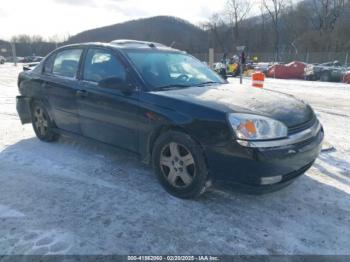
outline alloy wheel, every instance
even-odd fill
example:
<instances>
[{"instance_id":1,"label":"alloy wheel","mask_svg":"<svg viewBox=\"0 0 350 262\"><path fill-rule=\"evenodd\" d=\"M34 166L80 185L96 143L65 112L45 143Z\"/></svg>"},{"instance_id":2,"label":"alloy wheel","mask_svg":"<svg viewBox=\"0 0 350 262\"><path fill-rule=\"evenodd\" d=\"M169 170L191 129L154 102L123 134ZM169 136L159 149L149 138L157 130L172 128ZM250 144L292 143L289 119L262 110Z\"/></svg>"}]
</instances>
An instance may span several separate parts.
<instances>
[{"instance_id":1,"label":"alloy wheel","mask_svg":"<svg viewBox=\"0 0 350 262\"><path fill-rule=\"evenodd\" d=\"M175 142L171 142L164 147L161 152L160 159L160 164L161 170L163 174L171 185L178 188L184 188L189 186L192 182L196 174L196 170L195 163L194 159L190 151L184 146Z\"/></svg>"},{"instance_id":2,"label":"alloy wheel","mask_svg":"<svg viewBox=\"0 0 350 262\"><path fill-rule=\"evenodd\" d=\"M34 111L34 124L37 130L41 136L45 136L46 135L48 131L48 127L49 123L48 122L48 118L46 114L42 108L37 106Z\"/></svg>"}]
</instances>

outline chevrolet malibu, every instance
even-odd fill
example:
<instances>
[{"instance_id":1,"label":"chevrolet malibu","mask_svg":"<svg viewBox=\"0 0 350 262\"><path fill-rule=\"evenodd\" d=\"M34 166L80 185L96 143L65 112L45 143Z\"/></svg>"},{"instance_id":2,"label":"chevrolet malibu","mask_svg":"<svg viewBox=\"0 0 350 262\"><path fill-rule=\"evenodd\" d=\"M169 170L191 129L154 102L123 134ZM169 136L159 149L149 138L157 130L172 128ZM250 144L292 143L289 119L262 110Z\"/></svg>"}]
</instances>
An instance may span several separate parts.
<instances>
[{"instance_id":1,"label":"chevrolet malibu","mask_svg":"<svg viewBox=\"0 0 350 262\"><path fill-rule=\"evenodd\" d=\"M160 183L168 193L181 198L192 198L198 196L215 181L229 182L242 187L264 192L279 189L289 184L311 167L320 152L324 131L314 112L310 106L290 96L277 92L229 84L200 61L184 52L155 43L126 40L118 40L107 44L97 43L78 44L62 47L54 51L32 70L21 72L18 78L18 85L20 94L17 98L17 108L22 124L32 123L36 136L41 140L47 142L55 141L59 135L71 135L77 137L83 137L121 148L136 153L143 162L151 164Z\"/></svg>"}]
</instances>

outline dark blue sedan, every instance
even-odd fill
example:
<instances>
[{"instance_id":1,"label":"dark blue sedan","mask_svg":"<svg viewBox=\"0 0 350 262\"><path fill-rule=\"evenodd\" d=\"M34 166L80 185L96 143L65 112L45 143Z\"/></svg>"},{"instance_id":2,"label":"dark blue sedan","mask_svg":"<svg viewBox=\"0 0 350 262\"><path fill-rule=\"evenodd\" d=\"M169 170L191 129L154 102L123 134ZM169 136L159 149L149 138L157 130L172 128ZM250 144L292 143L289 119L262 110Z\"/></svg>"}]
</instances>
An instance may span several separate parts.
<instances>
[{"instance_id":1,"label":"dark blue sedan","mask_svg":"<svg viewBox=\"0 0 350 262\"><path fill-rule=\"evenodd\" d=\"M34 69L20 73L18 80L20 94L17 98L17 108L22 124L31 123L38 138L47 142L55 141L60 134L79 136L122 148L137 154L143 162L152 164L158 179L162 185L169 193L182 198L193 198L204 192L213 182L222 180L257 190L268 190L277 189L287 185L310 168L319 154L324 134L323 129L310 106L290 96L276 92L232 85L229 84L204 64L186 53L160 44L127 40L119 40L107 44L97 43L78 44L62 47L52 52Z\"/></svg>"}]
</instances>

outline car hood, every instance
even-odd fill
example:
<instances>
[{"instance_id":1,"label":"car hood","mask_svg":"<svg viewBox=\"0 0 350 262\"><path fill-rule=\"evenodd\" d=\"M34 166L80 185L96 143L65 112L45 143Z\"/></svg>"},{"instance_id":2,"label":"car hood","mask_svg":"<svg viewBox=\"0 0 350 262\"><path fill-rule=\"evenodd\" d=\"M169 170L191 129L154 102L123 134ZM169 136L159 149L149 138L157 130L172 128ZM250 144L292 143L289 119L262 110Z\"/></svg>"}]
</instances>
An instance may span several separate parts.
<instances>
[{"instance_id":1,"label":"car hood","mask_svg":"<svg viewBox=\"0 0 350 262\"><path fill-rule=\"evenodd\" d=\"M255 88L247 85L241 85L243 86L228 84L220 85L202 87L195 87L180 89L152 92L157 95L179 100L186 102L193 103L226 113L235 112L256 114L266 116L283 122L286 126L290 127L302 124L312 119L314 113L310 106L292 96L275 91Z\"/></svg>"}]
</instances>

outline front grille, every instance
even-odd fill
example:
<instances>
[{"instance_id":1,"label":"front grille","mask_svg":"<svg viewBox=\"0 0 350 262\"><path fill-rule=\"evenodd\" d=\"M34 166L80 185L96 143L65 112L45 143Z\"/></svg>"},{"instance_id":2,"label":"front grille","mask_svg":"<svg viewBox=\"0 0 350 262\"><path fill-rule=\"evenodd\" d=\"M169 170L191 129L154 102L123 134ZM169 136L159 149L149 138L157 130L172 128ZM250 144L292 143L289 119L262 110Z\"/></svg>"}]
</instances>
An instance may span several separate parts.
<instances>
[{"instance_id":1,"label":"front grille","mask_svg":"<svg viewBox=\"0 0 350 262\"><path fill-rule=\"evenodd\" d=\"M314 126L317 120L315 116L312 116L314 117L310 120L301 124L291 127L288 128L288 134L290 135L298 133Z\"/></svg>"}]
</instances>

